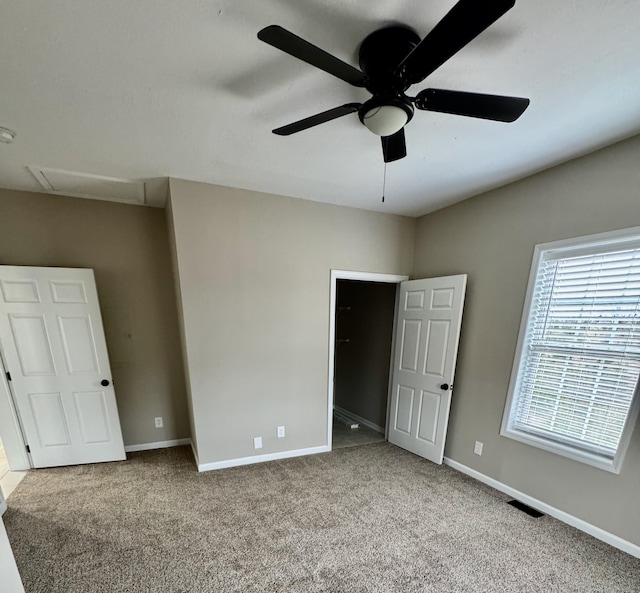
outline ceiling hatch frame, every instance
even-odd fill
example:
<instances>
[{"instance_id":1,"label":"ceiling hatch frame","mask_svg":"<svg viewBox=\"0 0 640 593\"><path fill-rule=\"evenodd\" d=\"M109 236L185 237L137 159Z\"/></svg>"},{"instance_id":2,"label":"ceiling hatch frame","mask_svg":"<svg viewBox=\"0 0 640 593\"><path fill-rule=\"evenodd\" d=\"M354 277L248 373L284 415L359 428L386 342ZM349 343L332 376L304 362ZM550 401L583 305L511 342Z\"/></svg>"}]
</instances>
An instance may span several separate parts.
<instances>
[{"instance_id":1,"label":"ceiling hatch frame","mask_svg":"<svg viewBox=\"0 0 640 593\"><path fill-rule=\"evenodd\" d=\"M109 201L126 204L143 205L148 205L144 181L140 180L111 177L76 172L59 169L29 165L28 169L46 193L54 195ZM86 188L76 192L78 186ZM95 191L90 191L94 185Z\"/></svg>"}]
</instances>

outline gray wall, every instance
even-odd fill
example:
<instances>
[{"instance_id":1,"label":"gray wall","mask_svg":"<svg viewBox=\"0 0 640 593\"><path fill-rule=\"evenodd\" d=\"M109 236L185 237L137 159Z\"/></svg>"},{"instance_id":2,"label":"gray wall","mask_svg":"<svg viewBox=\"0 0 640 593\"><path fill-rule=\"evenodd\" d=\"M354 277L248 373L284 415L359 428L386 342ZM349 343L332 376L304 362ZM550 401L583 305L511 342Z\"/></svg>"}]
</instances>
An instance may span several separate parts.
<instances>
[{"instance_id":1,"label":"gray wall","mask_svg":"<svg viewBox=\"0 0 640 593\"><path fill-rule=\"evenodd\" d=\"M199 463L204 463L327 445L329 305L331 269L408 274L412 266L415 219L388 215L241 190L171 179L171 202L185 332L185 341ZM252 438L263 436L264 449L254 451ZM276 439L276 426L286 425L286 439Z\"/></svg>"},{"instance_id":2,"label":"gray wall","mask_svg":"<svg viewBox=\"0 0 640 593\"><path fill-rule=\"evenodd\" d=\"M384 429L386 424L386 418L392 338L395 307L396 284L342 280L337 282L337 305L350 308L339 313L336 319L336 338L349 338L349 343L342 343L337 346L335 357L335 405L352 412Z\"/></svg>"},{"instance_id":3,"label":"gray wall","mask_svg":"<svg viewBox=\"0 0 640 593\"><path fill-rule=\"evenodd\" d=\"M615 475L503 437L499 434L533 252L534 244L640 225L640 136L540 174L425 216L418 220L413 278L466 273L469 277L446 452L446 456L636 544L640 544L640 512L637 507L640 490L640 430L636 428L620 474ZM485 442L482 458L472 454L474 440Z\"/></svg>"},{"instance_id":4,"label":"gray wall","mask_svg":"<svg viewBox=\"0 0 640 593\"><path fill-rule=\"evenodd\" d=\"M180 354L178 326L165 218L165 213L159 209L91 200L0 190L0 264L94 268L125 445L139 444L188 437L189 433L183 370ZM164 417L164 428L156 429L153 422L156 416Z\"/></svg>"}]
</instances>

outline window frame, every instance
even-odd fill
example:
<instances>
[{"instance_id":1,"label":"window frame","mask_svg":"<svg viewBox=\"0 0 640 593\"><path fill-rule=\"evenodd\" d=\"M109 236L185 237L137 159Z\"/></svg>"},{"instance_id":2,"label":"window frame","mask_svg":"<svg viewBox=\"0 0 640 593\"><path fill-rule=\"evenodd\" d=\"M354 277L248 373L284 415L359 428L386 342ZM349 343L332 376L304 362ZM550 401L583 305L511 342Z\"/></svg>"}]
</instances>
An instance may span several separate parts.
<instances>
[{"instance_id":1,"label":"window frame","mask_svg":"<svg viewBox=\"0 0 640 593\"><path fill-rule=\"evenodd\" d=\"M523 360L525 342L530 314L537 281L539 268L543 257L556 256L561 259L579 255L595 254L611 248L640 247L640 226L627 229L579 237L535 245L525 300L523 307L518 337L500 431L500 435L573 460L578 461L619 475L640 410L640 382L639 380L629 409L616 454L612 459L571 446L554 440L517 429L512 426L515 415L516 389Z\"/></svg>"}]
</instances>

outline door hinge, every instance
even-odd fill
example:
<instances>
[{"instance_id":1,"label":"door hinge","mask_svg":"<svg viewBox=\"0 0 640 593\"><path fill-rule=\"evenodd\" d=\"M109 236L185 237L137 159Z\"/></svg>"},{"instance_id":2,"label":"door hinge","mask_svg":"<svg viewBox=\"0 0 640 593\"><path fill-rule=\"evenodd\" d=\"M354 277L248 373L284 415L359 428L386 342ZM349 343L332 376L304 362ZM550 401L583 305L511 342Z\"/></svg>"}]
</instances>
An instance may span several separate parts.
<instances>
[{"instance_id":1,"label":"door hinge","mask_svg":"<svg viewBox=\"0 0 640 593\"><path fill-rule=\"evenodd\" d=\"M8 381L12 381L11 374L7 370L6 375Z\"/></svg>"},{"instance_id":2,"label":"door hinge","mask_svg":"<svg viewBox=\"0 0 640 593\"><path fill-rule=\"evenodd\" d=\"M26 449L27 453L31 453L30 448L30 446L28 445L26 445Z\"/></svg>"}]
</instances>

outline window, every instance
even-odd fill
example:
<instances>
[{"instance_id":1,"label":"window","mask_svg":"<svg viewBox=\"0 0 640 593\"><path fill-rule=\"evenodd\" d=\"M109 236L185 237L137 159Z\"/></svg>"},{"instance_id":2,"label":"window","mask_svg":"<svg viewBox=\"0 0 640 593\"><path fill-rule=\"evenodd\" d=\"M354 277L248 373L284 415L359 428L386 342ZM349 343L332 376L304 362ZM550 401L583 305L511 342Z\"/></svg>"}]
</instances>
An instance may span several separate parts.
<instances>
[{"instance_id":1,"label":"window","mask_svg":"<svg viewBox=\"0 0 640 593\"><path fill-rule=\"evenodd\" d=\"M632 230L536 246L501 434L544 449L618 473L638 412L638 381L640 374L640 227Z\"/></svg>"}]
</instances>

